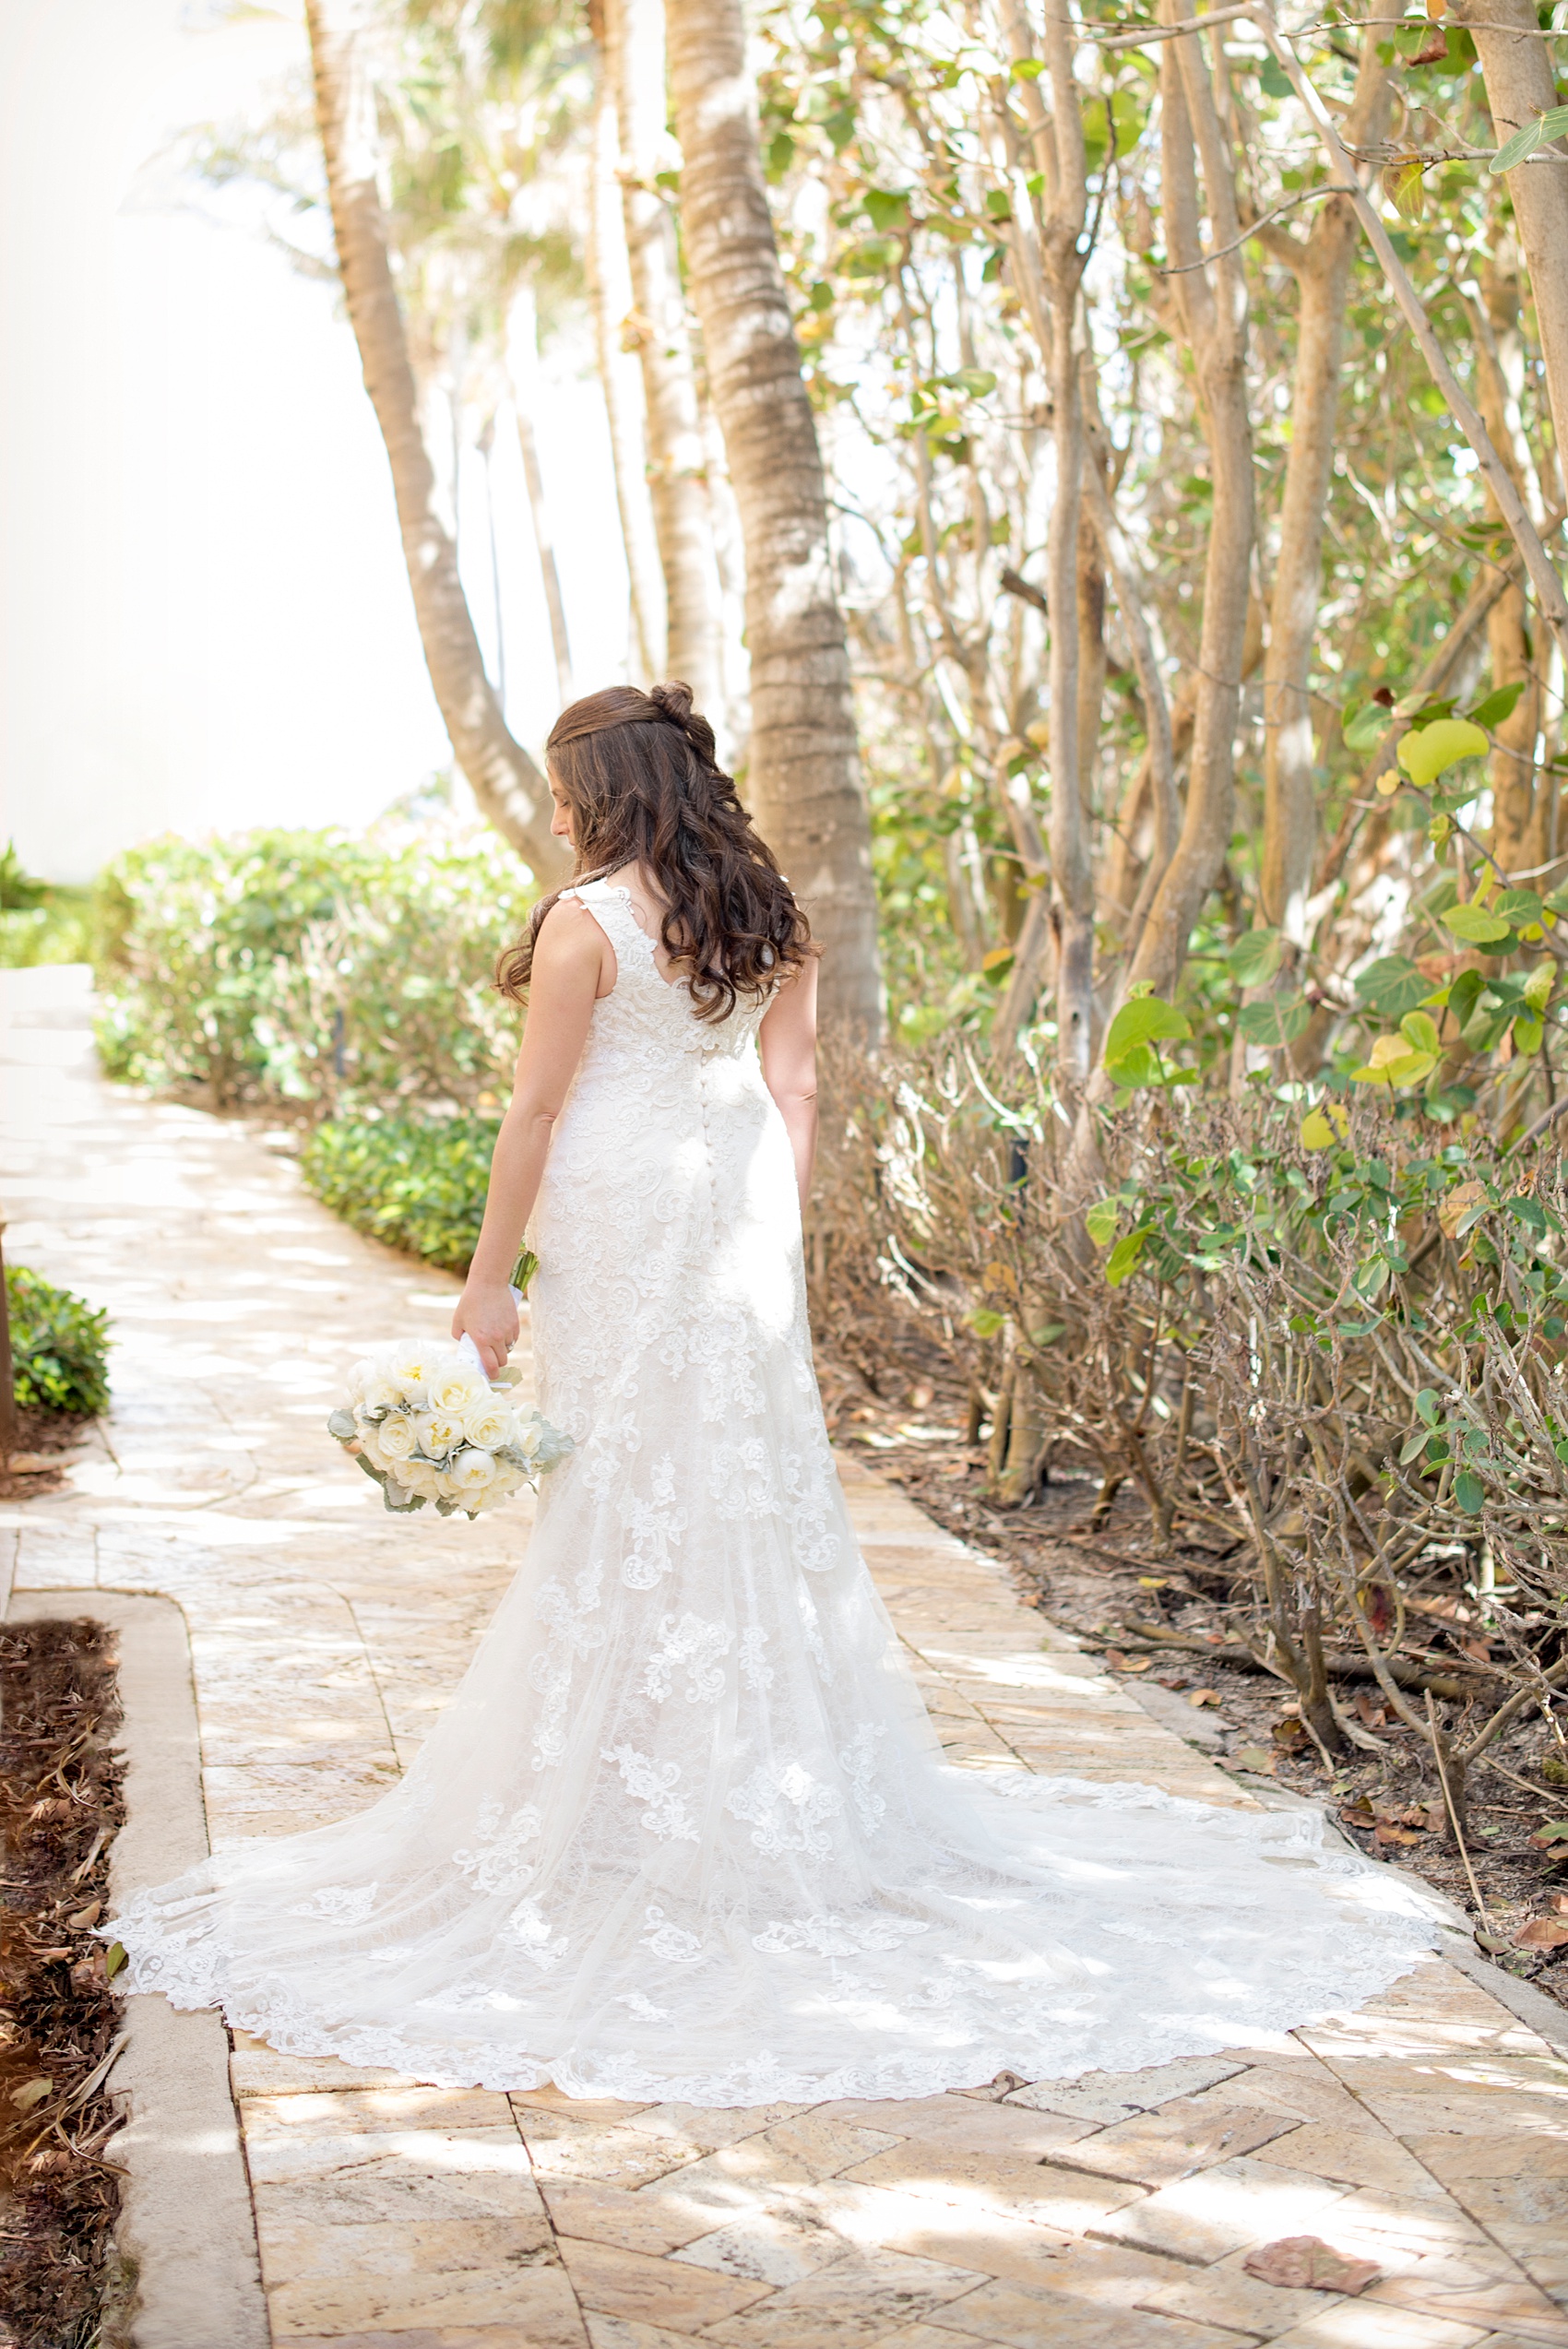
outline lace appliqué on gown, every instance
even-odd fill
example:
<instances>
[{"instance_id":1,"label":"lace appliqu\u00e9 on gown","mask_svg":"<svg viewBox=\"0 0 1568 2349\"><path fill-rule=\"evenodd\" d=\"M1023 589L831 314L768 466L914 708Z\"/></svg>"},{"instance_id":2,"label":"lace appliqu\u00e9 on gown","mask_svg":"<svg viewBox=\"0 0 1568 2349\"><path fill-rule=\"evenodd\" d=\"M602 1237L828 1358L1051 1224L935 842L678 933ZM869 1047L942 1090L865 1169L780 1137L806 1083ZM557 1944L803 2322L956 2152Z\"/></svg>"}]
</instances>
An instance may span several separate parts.
<instances>
[{"instance_id":1,"label":"lace appliqu\u00e9 on gown","mask_svg":"<svg viewBox=\"0 0 1568 2349\"><path fill-rule=\"evenodd\" d=\"M720 2105L935 2093L1012 2070L1029 2079L1130 2069L1234 2045L1362 2001L1433 1941L1432 1906L1391 1872L1324 1846L1316 1815L1223 1811L1142 1788L948 1768L850 1533L814 1388L790 1148L757 1061L761 1002L706 1024L661 974L624 893L593 883L578 893L610 936L619 963L557 1128L530 1237L541 1264L530 1299L541 1407L578 1445L546 1484L527 1552L464 1682L401 1785L357 1816L322 1831L236 1845L176 1884L141 1893L104 1932L125 1942L131 1987L226 2013L280 2049L396 2068L440 2083Z\"/></svg>"}]
</instances>

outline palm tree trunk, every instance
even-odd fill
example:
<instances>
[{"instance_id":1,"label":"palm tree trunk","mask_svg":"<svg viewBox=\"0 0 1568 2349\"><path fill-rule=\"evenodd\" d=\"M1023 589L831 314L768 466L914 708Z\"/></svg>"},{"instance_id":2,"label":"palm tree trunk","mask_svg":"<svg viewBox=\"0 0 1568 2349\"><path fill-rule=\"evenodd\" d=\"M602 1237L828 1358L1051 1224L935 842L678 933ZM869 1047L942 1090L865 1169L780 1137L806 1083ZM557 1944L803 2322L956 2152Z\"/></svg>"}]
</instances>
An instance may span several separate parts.
<instances>
[{"instance_id":1,"label":"palm tree trunk","mask_svg":"<svg viewBox=\"0 0 1568 2349\"><path fill-rule=\"evenodd\" d=\"M765 189L740 0L670 0L669 42L677 129L683 153L682 213L690 283L743 531L753 718L747 794L760 827L795 885L826 952L822 981L828 1012L874 1036L882 1019L868 813L858 778L857 743L846 628L837 602L823 469Z\"/></svg>"},{"instance_id":2,"label":"palm tree trunk","mask_svg":"<svg viewBox=\"0 0 1568 2349\"><path fill-rule=\"evenodd\" d=\"M434 471L419 426L417 394L391 268L377 183L374 100L355 49L361 12L352 0L306 0L316 105L340 275L370 397L387 453L416 618L434 694L456 755L483 813L524 856L542 884L553 886L569 871L569 858L550 832L552 803L544 777L509 730L488 677L458 572L456 546L438 516Z\"/></svg>"},{"instance_id":3,"label":"palm tree trunk","mask_svg":"<svg viewBox=\"0 0 1568 2349\"><path fill-rule=\"evenodd\" d=\"M630 599L631 669L647 683L667 674L664 587L648 490L640 370L622 342L622 326L633 308L620 184L616 176L620 151L612 63L600 10L589 11L599 52L591 194L585 255L599 378L604 398Z\"/></svg>"},{"instance_id":4,"label":"palm tree trunk","mask_svg":"<svg viewBox=\"0 0 1568 2349\"><path fill-rule=\"evenodd\" d=\"M705 437L671 208L656 176L669 162L663 0L605 0L606 34L614 77L621 152L619 171L634 306L623 334L640 362L645 398L649 485L666 588L669 670L690 685L698 706L726 733L720 586L707 480Z\"/></svg>"},{"instance_id":5,"label":"palm tree trunk","mask_svg":"<svg viewBox=\"0 0 1568 2349\"><path fill-rule=\"evenodd\" d=\"M507 362L528 499L550 627L561 706L565 707L574 697L573 668L564 607L533 418L538 391L538 337L536 306L531 287L525 285L515 295L508 314L506 344Z\"/></svg>"}]
</instances>

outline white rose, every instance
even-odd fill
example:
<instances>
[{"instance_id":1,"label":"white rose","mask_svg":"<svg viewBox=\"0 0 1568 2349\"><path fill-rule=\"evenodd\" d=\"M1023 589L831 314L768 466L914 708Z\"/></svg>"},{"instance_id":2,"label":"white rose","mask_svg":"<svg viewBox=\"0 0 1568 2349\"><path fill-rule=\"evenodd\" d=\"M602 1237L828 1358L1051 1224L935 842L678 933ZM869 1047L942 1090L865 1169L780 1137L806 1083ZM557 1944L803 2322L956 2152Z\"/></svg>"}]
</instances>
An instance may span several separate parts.
<instances>
[{"instance_id":1,"label":"white rose","mask_svg":"<svg viewBox=\"0 0 1568 2349\"><path fill-rule=\"evenodd\" d=\"M464 1415L461 1430L469 1442L492 1453L509 1441L514 1430L513 1415L505 1404L488 1397L484 1402L477 1404Z\"/></svg>"},{"instance_id":2,"label":"white rose","mask_svg":"<svg viewBox=\"0 0 1568 2349\"><path fill-rule=\"evenodd\" d=\"M471 1369L458 1358L453 1358L434 1370L428 1382L428 1398L431 1408L462 1417L490 1399L488 1384L481 1374Z\"/></svg>"},{"instance_id":3,"label":"white rose","mask_svg":"<svg viewBox=\"0 0 1568 2349\"><path fill-rule=\"evenodd\" d=\"M442 1474L434 1466L422 1462L408 1461L398 1465L397 1480L407 1490L430 1501L444 1497Z\"/></svg>"},{"instance_id":4,"label":"white rose","mask_svg":"<svg viewBox=\"0 0 1568 2349\"><path fill-rule=\"evenodd\" d=\"M465 1433L464 1422L459 1417L445 1411L434 1410L417 1418L414 1422L421 1450L433 1458L440 1458L462 1446Z\"/></svg>"},{"instance_id":5,"label":"white rose","mask_svg":"<svg viewBox=\"0 0 1568 2349\"><path fill-rule=\"evenodd\" d=\"M453 1497L466 1497L482 1492L495 1480L495 1463L486 1451L469 1448L461 1452L445 1473L445 1480Z\"/></svg>"},{"instance_id":6,"label":"white rose","mask_svg":"<svg viewBox=\"0 0 1568 2349\"><path fill-rule=\"evenodd\" d=\"M383 1420L367 1441L374 1454L379 1454L386 1462L401 1463L409 1459L417 1446L414 1423L405 1415L394 1413Z\"/></svg>"},{"instance_id":7,"label":"white rose","mask_svg":"<svg viewBox=\"0 0 1568 2349\"><path fill-rule=\"evenodd\" d=\"M440 1367L440 1356L432 1349L414 1347L397 1351L384 1365L384 1374L396 1384L410 1402L420 1405L434 1399L429 1393L430 1382Z\"/></svg>"},{"instance_id":8,"label":"white rose","mask_svg":"<svg viewBox=\"0 0 1568 2349\"><path fill-rule=\"evenodd\" d=\"M404 1399L403 1389L397 1381L384 1374L375 1374L368 1382L361 1397L356 1398L356 1409L362 1415L372 1415L399 1408Z\"/></svg>"}]
</instances>

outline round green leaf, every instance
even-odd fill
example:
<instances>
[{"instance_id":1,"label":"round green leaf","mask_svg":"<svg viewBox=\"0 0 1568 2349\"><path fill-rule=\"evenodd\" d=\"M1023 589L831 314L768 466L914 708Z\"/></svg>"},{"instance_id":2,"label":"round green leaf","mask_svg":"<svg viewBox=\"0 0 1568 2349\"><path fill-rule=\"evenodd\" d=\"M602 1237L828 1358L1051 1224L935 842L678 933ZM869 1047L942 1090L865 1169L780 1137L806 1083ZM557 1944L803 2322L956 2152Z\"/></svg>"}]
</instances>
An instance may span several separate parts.
<instances>
[{"instance_id":1,"label":"round green leaf","mask_svg":"<svg viewBox=\"0 0 1568 2349\"><path fill-rule=\"evenodd\" d=\"M1130 1056L1139 1047L1161 1040L1179 1041L1189 1038L1192 1031L1187 1017L1157 996L1149 995L1124 1002L1114 1016L1105 1043L1104 1059L1107 1069L1114 1074L1115 1063Z\"/></svg>"},{"instance_id":2,"label":"round green leaf","mask_svg":"<svg viewBox=\"0 0 1568 2349\"><path fill-rule=\"evenodd\" d=\"M1428 789L1445 769L1465 758L1486 753L1490 746L1483 730L1467 720L1449 718L1404 733L1397 745L1397 757L1400 767L1420 787Z\"/></svg>"},{"instance_id":3,"label":"round green leaf","mask_svg":"<svg viewBox=\"0 0 1568 2349\"><path fill-rule=\"evenodd\" d=\"M1482 945L1497 942L1510 935L1511 924L1488 908L1469 903L1460 903L1447 908L1440 918L1454 935L1467 943Z\"/></svg>"}]
</instances>

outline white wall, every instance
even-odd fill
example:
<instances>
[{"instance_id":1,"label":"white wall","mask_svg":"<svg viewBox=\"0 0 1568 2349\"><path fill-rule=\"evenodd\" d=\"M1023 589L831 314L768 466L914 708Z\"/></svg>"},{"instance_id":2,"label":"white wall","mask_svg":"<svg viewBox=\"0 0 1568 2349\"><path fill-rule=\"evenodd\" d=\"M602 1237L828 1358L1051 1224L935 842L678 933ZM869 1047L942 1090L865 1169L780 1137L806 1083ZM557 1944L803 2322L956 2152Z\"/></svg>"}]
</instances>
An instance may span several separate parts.
<instances>
[{"instance_id":1,"label":"white wall","mask_svg":"<svg viewBox=\"0 0 1568 2349\"><path fill-rule=\"evenodd\" d=\"M132 181L172 129L230 113L298 48L296 30L265 23L183 30L181 0L0 0L0 840L13 833L25 865L53 879L83 879L120 846L167 827L192 832L267 823L361 823L450 759L414 631L384 456L334 287L303 279L271 249L185 211L127 206ZM580 691L624 674L625 591L598 393L564 352L554 358L538 425L554 502ZM495 458L510 720L537 747L556 711L554 675L517 452L504 433ZM493 611L475 460L464 503L464 563L481 636L493 647Z\"/></svg>"}]
</instances>

